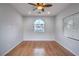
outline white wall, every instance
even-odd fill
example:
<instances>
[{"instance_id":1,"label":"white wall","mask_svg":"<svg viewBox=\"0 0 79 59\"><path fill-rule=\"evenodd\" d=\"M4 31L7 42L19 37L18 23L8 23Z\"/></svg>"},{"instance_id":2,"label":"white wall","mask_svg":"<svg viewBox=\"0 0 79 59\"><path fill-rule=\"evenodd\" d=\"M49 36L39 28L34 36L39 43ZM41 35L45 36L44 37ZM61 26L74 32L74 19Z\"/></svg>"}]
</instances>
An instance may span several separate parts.
<instances>
[{"instance_id":1,"label":"white wall","mask_svg":"<svg viewBox=\"0 0 79 59\"><path fill-rule=\"evenodd\" d=\"M54 18L52 17L43 17L33 16L35 17L30 16L28 17L24 17L24 35L23 39L26 41L29 41L27 40L32 41L43 41L46 40L44 41L48 40L46 41L54 40ZM45 32L43 33L34 32L33 25L33 24L36 19L40 19L39 18L43 19L45 22Z\"/></svg>"},{"instance_id":2,"label":"white wall","mask_svg":"<svg viewBox=\"0 0 79 59\"><path fill-rule=\"evenodd\" d=\"M10 5L6 4L0 4L0 55L4 55L5 54L14 47L21 42L22 42L22 38L23 40L22 35L22 17L16 12L17 11L13 9Z\"/></svg>"},{"instance_id":3,"label":"white wall","mask_svg":"<svg viewBox=\"0 0 79 59\"><path fill-rule=\"evenodd\" d=\"M60 13L57 15L56 20L56 37L55 35L56 39L57 43L58 42L63 46L72 52L76 55L79 55L79 41L77 41L70 39L64 37L63 32L63 18L74 13L79 12L79 4L72 4L69 6Z\"/></svg>"}]
</instances>

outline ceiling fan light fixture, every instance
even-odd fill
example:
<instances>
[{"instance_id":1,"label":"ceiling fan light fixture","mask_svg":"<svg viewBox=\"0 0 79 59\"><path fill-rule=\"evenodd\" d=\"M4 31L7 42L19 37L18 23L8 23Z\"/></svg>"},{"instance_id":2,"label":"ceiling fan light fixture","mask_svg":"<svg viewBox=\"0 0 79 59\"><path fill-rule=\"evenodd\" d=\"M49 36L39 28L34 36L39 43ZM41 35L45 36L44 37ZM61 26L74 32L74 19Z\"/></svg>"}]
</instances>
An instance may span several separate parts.
<instances>
[{"instance_id":1,"label":"ceiling fan light fixture","mask_svg":"<svg viewBox=\"0 0 79 59\"><path fill-rule=\"evenodd\" d=\"M37 8L38 10L42 10L44 8L42 6L38 6Z\"/></svg>"},{"instance_id":2,"label":"ceiling fan light fixture","mask_svg":"<svg viewBox=\"0 0 79 59\"><path fill-rule=\"evenodd\" d=\"M41 11L44 12L44 9L48 7L51 7L52 5L53 4L41 3L28 3L31 5L35 6L35 9L33 10L37 10L36 9Z\"/></svg>"}]
</instances>

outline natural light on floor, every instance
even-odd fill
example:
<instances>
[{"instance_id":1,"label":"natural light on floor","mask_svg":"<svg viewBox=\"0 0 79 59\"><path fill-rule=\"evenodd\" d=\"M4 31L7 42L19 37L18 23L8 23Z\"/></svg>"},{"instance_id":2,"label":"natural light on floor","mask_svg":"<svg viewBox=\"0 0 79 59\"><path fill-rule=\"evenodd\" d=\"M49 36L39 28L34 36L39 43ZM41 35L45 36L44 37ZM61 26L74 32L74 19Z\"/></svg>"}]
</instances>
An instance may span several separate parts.
<instances>
[{"instance_id":1,"label":"natural light on floor","mask_svg":"<svg viewBox=\"0 0 79 59\"><path fill-rule=\"evenodd\" d=\"M35 48L33 52L34 56L44 56L45 55L45 51L44 48Z\"/></svg>"}]
</instances>

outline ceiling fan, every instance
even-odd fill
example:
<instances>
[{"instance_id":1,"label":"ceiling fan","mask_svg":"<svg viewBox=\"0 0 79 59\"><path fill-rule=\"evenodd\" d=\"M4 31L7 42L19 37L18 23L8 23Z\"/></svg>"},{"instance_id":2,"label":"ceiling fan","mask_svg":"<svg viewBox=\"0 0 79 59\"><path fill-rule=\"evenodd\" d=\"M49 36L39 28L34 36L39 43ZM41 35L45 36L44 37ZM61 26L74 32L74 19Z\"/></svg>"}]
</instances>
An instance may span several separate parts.
<instances>
[{"instance_id":1,"label":"ceiling fan","mask_svg":"<svg viewBox=\"0 0 79 59\"><path fill-rule=\"evenodd\" d=\"M45 8L53 6L52 4L44 3L27 3L34 6L35 6L35 10L34 8L33 11L38 10L39 10L43 12L44 12Z\"/></svg>"}]
</instances>

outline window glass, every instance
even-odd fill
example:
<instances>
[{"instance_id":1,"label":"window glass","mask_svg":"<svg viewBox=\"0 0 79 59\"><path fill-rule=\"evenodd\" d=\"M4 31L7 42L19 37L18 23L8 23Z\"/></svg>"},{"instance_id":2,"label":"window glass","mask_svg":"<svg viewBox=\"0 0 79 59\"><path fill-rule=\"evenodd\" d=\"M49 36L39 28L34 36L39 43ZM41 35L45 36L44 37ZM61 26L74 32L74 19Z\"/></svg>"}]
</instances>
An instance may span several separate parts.
<instances>
[{"instance_id":1,"label":"window glass","mask_svg":"<svg viewBox=\"0 0 79 59\"><path fill-rule=\"evenodd\" d=\"M42 19L38 19L34 21L34 32L44 32L44 27L45 23Z\"/></svg>"}]
</instances>

